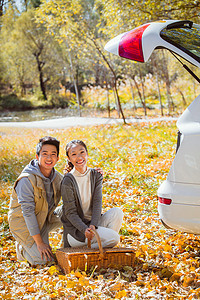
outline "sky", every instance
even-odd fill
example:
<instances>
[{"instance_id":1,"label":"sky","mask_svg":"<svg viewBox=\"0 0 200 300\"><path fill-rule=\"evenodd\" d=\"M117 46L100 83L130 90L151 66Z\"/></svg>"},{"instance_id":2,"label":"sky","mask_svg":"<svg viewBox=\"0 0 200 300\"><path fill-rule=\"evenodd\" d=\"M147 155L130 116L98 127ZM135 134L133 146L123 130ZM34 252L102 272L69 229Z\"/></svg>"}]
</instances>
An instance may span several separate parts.
<instances>
[{"instance_id":1,"label":"sky","mask_svg":"<svg viewBox=\"0 0 200 300\"><path fill-rule=\"evenodd\" d=\"M21 10L22 5L21 4L21 0L15 0L16 5L19 10Z\"/></svg>"}]
</instances>

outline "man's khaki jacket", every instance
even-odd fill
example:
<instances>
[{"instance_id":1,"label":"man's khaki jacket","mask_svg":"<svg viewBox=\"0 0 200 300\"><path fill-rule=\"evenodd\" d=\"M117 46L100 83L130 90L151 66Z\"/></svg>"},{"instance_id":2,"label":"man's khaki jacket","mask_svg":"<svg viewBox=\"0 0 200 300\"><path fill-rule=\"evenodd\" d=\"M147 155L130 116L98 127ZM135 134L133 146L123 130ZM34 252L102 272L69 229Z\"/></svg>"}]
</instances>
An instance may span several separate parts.
<instances>
[{"instance_id":1,"label":"man's khaki jacket","mask_svg":"<svg viewBox=\"0 0 200 300\"><path fill-rule=\"evenodd\" d=\"M22 173L17 179L14 185L13 191L11 196L8 217L9 226L11 232L17 241L22 245L30 247L34 244L34 240L30 234L26 225L24 217L22 212L21 205L18 201L17 192L16 194L15 187L19 180L24 177L28 177L32 185L34 190L35 212L36 217L38 222L39 228L41 230L46 220L48 214L48 219L50 223L57 221L54 219L59 217L53 213L59 202L61 197L61 184L63 177L59 172L55 171L56 172L56 176L52 183L53 184L54 198L54 205L52 209L49 214L48 213L48 205L45 188L43 183L42 178L36 175L26 173Z\"/></svg>"}]
</instances>

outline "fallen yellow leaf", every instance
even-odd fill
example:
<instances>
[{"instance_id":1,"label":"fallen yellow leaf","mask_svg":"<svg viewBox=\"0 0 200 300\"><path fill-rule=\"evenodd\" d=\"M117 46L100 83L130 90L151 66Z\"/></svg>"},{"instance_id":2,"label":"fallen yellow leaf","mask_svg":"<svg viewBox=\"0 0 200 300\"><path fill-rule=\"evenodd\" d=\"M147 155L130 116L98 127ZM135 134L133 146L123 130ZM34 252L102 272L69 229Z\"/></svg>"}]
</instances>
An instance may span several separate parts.
<instances>
[{"instance_id":1,"label":"fallen yellow leaf","mask_svg":"<svg viewBox=\"0 0 200 300\"><path fill-rule=\"evenodd\" d=\"M123 291L120 291L116 294L115 299L120 299L127 296L127 292L125 290L121 290Z\"/></svg>"}]
</instances>

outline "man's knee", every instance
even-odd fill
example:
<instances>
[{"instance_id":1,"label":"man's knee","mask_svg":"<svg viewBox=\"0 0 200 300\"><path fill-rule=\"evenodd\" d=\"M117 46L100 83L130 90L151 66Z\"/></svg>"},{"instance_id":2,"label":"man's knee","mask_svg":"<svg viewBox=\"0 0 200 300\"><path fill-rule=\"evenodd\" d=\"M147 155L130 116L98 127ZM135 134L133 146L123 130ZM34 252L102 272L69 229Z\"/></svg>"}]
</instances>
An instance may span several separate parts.
<instances>
[{"instance_id":1,"label":"man's knee","mask_svg":"<svg viewBox=\"0 0 200 300\"><path fill-rule=\"evenodd\" d=\"M26 260L28 261L30 265L34 266L35 265L43 265L49 262L50 262L50 259L49 261L41 259L41 256L39 255L37 256L36 254L32 255L31 255L26 251L24 251L23 255ZM51 261L54 261L52 257L52 260Z\"/></svg>"}]
</instances>

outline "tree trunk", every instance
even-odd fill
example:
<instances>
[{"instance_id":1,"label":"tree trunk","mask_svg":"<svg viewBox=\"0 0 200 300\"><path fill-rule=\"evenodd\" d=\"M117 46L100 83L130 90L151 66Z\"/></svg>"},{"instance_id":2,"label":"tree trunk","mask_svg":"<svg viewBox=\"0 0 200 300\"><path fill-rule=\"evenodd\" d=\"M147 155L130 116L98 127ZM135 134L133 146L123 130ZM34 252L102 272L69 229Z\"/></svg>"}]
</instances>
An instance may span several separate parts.
<instances>
[{"instance_id":1,"label":"tree trunk","mask_svg":"<svg viewBox=\"0 0 200 300\"><path fill-rule=\"evenodd\" d=\"M78 76L78 68L76 71L76 77L75 79L74 72L74 68L71 55L71 51L69 44L68 43L66 38L65 44L66 42L67 49L69 49L70 51L68 51L70 64L71 74L75 90L76 98L78 106L79 115L80 117L82 116L81 109L80 95L79 94L77 82Z\"/></svg>"},{"instance_id":2,"label":"tree trunk","mask_svg":"<svg viewBox=\"0 0 200 300\"><path fill-rule=\"evenodd\" d=\"M142 88L142 102L144 110L144 113L146 117L147 115L146 102L145 98L144 85L143 78L140 70L139 68L139 72Z\"/></svg>"},{"instance_id":3,"label":"tree trunk","mask_svg":"<svg viewBox=\"0 0 200 300\"><path fill-rule=\"evenodd\" d=\"M99 61L97 61L97 63L95 65L95 85L98 86L100 85L100 76L99 71L100 73L100 68Z\"/></svg>"},{"instance_id":4,"label":"tree trunk","mask_svg":"<svg viewBox=\"0 0 200 300\"><path fill-rule=\"evenodd\" d=\"M73 69L74 70L72 61L71 57L71 53L69 50L69 55L70 63L71 73L74 85L76 96L78 106L79 114L80 118L82 115L81 108L80 97L77 84L77 78L74 77L74 73Z\"/></svg>"},{"instance_id":5,"label":"tree trunk","mask_svg":"<svg viewBox=\"0 0 200 300\"><path fill-rule=\"evenodd\" d=\"M118 118L120 118L120 111L119 106L117 101L117 97L114 86L113 84L113 93L115 101L117 113L118 113Z\"/></svg>"},{"instance_id":6,"label":"tree trunk","mask_svg":"<svg viewBox=\"0 0 200 300\"><path fill-rule=\"evenodd\" d=\"M109 90L107 80L106 83L106 92L107 104L108 118L110 118L110 103L109 94Z\"/></svg>"},{"instance_id":7,"label":"tree trunk","mask_svg":"<svg viewBox=\"0 0 200 300\"><path fill-rule=\"evenodd\" d=\"M41 90L45 101L46 99L47 101L46 89L45 84L43 78L43 73L41 70L39 74L40 86Z\"/></svg>"},{"instance_id":8,"label":"tree trunk","mask_svg":"<svg viewBox=\"0 0 200 300\"><path fill-rule=\"evenodd\" d=\"M20 86L20 91L21 97L24 97L26 94L26 89L24 83L21 83Z\"/></svg>"},{"instance_id":9,"label":"tree trunk","mask_svg":"<svg viewBox=\"0 0 200 300\"><path fill-rule=\"evenodd\" d=\"M185 97L183 93L180 89L180 88L177 87L178 92L181 94L183 105L184 108L185 106L186 108L187 104Z\"/></svg>"},{"instance_id":10,"label":"tree trunk","mask_svg":"<svg viewBox=\"0 0 200 300\"><path fill-rule=\"evenodd\" d=\"M37 66L39 74L39 76L40 88L43 95L44 100L47 100L46 89L44 80L43 76L43 72L42 69L45 64L44 62L40 61L40 59L39 58L42 51L42 49L39 49L41 50L37 53L34 53L34 55L36 58Z\"/></svg>"},{"instance_id":11,"label":"tree trunk","mask_svg":"<svg viewBox=\"0 0 200 300\"><path fill-rule=\"evenodd\" d=\"M139 88L139 87L135 78L135 76L132 77L132 78L135 84L139 97L142 105L144 109L145 114L146 116L146 107L144 103L143 102L142 96L140 91Z\"/></svg>"},{"instance_id":12,"label":"tree trunk","mask_svg":"<svg viewBox=\"0 0 200 300\"><path fill-rule=\"evenodd\" d=\"M160 106L161 115L164 116L163 110L163 106L161 98L160 87L159 85L158 74L156 70L156 81L157 87L158 95Z\"/></svg>"},{"instance_id":13,"label":"tree trunk","mask_svg":"<svg viewBox=\"0 0 200 300\"><path fill-rule=\"evenodd\" d=\"M4 8L7 4L8 6L9 1L1 0L0 1L0 19L2 17L5 12L4 9L6 8Z\"/></svg>"},{"instance_id":14,"label":"tree trunk","mask_svg":"<svg viewBox=\"0 0 200 300\"><path fill-rule=\"evenodd\" d=\"M158 94L159 104L160 102L160 107L161 115L164 116L163 107L161 96L159 83L158 72L158 67L157 62L155 54L152 58L153 65L153 69L155 73L156 77L156 82Z\"/></svg>"},{"instance_id":15,"label":"tree trunk","mask_svg":"<svg viewBox=\"0 0 200 300\"><path fill-rule=\"evenodd\" d=\"M119 110L119 118L120 116L120 112L124 121L124 124L126 124L125 117L123 113L122 107L121 106L121 102L120 101L118 92L117 87L117 82L115 77L114 85L114 89L116 97Z\"/></svg>"},{"instance_id":16,"label":"tree trunk","mask_svg":"<svg viewBox=\"0 0 200 300\"><path fill-rule=\"evenodd\" d=\"M81 109L81 103L80 94L78 88L78 78L79 74L78 70L78 66L76 66L76 77L74 83L76 96L78 104L79 110L79 114L80 118L82 116Z\"/></svg>"},{"instance_id":17,"label":"tree trunk","mask_svg":"<svg viewBox=\"0 0 200 300\"><path fill-rule=\"evenodd\" d=\"M24 96L26 93L26 88L24 80L24 77L22 73L21 75L19 71L19 75L18 73L19 77L20 93L21 97L25 97ZM23 71L22 72L23 74Z\"/></svg>"},{"instance_id":18,"label":"tree trunk","mask_svg":"<svg viewBox=\"0 0 200 300\"><path fill-rule=\"evenodd\" d=\"M167 97L168 105L168 112L169 116L171 112L171 107L174 112L174 105L173 100L171 95L170 84L168 68L166 60L166 58L163 51L162 50L163 60L163 68L165 80L166 86Z\"/></svg>"},{"instance_id":19,"label":"tree trunk","mask_svg":"<svg viewBox=\"0 0 200 300\"><path fill-rule=\"evenodd\" d=\"M77 82L73 75L72 74L74 86L76 95L77 102L78 104L79 116L81 117L82 116L81 107L80 97L78 89Z\"/></svg>"},{"instance_id":20,"label":"tree trunk","mask_svg":"<svg viewBox=\"0 0 200 300\"><path fill-rule=\"evenodd\" d=\"M134 112L136 112L137 108L136 106L134 94L133 87L131 79L129 79L131 93L132 97L133 105Z\"/></svg>"}]
</instances>

